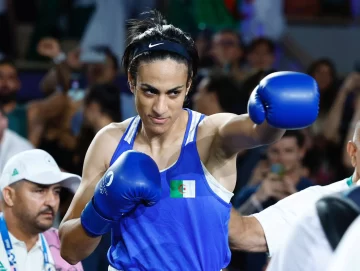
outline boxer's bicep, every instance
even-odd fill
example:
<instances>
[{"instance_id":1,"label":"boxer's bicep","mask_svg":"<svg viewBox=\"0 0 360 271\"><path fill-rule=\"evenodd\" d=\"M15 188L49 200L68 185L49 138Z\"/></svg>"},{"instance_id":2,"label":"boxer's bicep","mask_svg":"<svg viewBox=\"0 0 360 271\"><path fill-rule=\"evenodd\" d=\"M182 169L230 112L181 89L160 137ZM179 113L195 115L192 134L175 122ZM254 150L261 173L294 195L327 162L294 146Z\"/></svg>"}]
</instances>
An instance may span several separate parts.
<instances>
[{"instance_id":1,"label":"boxer's bicep","mask_svg":"<svg viewBox=\"0 0 360 271\"><path fill-rule=\"evenodd\" d=\"M223 153L230 157L239 152L245 149L253 148L265 144L267 144L273 141L273 135L275 135L278 129L272 128L265 122L260 125L256 125L250 118L248 114L238 115L227 113L222 113L220 114L215 114L208 117L208 122L217 127L216 141L216 145L221 151Z\"/></svg>"}]
</instances>

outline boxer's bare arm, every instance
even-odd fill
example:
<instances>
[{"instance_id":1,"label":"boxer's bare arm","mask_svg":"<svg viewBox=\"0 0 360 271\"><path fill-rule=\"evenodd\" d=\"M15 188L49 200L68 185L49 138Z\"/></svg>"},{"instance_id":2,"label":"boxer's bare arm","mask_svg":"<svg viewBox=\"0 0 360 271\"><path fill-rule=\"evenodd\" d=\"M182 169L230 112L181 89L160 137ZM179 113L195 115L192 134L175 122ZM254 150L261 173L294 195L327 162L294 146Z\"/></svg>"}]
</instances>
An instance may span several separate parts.
<instances>
[{"instance_id":1,"label":"boxer's bare arm","mask_svg":"<svg viewBox=\"0 0 360 271\"><path fill-rule=\"evenodd\" d=\"M230 247L235 250L240 250L252 252L264 252L268 251L267 245L264 232L262 227L258 220L254 217L250 216L245 217L240 215L236 210L232 208L230 220L229 225L229 237Z\"/></svg>"},{"instance_id":2,"label":"boxer's bare arm","mask_svg":"<svg viewBox=\"0 0 360 271\"><path fill-rule=\"evenodd\" d=\"M95 187L109 166L111 158L124 131L123 127L123 123L119 124L111 124L102 129L95 137L88 150L85 158L82 177L82 181L63 220L59 228L59 235L61 242L60 252L62 257L71 264L75 264L82 260L91 254L99 244L101 237L95 238L89 237L85 232L81 224L80 217L82 211L93 196Z\"/></svg>"},{"instance_id":3,"label":"boxer's bare arm","mask_svg":"<svg viewBox=\"0 0 360 271\"><path fill-rule=\"evenodd\" d=\"M212 147L218 148L226 157L230 157L245 149L253 148L259 146L266 144L269 144L281 138L285 132L285 130L276 128L268 125L266 121L260 125L256 125L250 118L248 114L238 115L227 113L219 113L208 117L203 121L211 127L217 127L215 146Z\"/></svg>"}]
</instances>

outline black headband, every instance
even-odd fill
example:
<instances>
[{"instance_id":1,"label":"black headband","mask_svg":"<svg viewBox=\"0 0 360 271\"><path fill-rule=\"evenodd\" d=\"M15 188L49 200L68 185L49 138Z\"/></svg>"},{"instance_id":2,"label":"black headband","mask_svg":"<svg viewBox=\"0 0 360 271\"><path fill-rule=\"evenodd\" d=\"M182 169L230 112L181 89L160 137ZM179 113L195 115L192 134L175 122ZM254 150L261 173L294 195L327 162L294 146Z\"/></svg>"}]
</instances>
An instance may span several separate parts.
<instances>
[{"instance_id":1,"label":"black headband","mask_svg":"<svg viewBox=\"0 0 360 271\"><path fill-rule=\"evenodd\" d=\"M134 50L134 58L145 52L150 51L167 51L175 53L180 55L187 59L189 61L191 61L191 57L189 55L187 51L181 44L174 42L163 40L161 41L154 41L149 43L143 44L138 45Z\"/></svg>"}]
</instances>

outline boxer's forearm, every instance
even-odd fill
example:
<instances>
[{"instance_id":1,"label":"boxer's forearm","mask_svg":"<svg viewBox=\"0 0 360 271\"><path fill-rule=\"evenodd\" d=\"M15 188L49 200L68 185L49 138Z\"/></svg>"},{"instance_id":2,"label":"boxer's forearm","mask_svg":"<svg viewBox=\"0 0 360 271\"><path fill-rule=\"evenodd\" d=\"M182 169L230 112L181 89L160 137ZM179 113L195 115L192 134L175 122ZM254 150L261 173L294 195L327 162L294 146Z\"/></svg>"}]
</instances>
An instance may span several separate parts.
<instances>
[{"instance_id":1,"label":"boxer's forearm","mask_svg":"<svg viewBox=\"0 0 360 271\"><path fill-rule=\"evenodd\" d=\"M218 141L224 154L229 157L245 149L254 148L263 145L269 144L281 138L285 131L281 129L275 128L265 122L257 126L250 118L248 114L238 115L223 113L219 114L215 114L209 117L213 123L217 123L219 127L218 136Z\"/></svg>"},{"instance_id":2,"label":"boxer's forearm","mask_svg":"<svg viewBox=\"0 0 360 271\"><path fill-rule=\"evenodd\" d=\"M266 121L261 124L255 126L255 136L261 144L270 144L280 139L284 134L286 130L282 129L276 128L270 125L269 125Z\"/></svg>"},{"instance_id":3,"label":"boxer's forearm","mask_svg":"<svg viewBox=\"0 0 360 271\"><path fill-rule=\"evenodd\" d=\"M101 236L96 238L92 238L87 235L84 230L81 224L80 218L72 219L63 223L59 229L59 235L61 242L60 251L62 258L66 260L70 264L74 265L89 256L96 248L101 240Z\"/></svg>"},{"instance_id":4,"label":"boxer's forearm","mask_svg":"<svg viewBox=\"0 0 360 271\"><path fill-rule=\"evenodd\" d=\"M235 209L232 209L231 214L229 225L229 237L230 247L235 250L239 250L253 252L267 252L267 246L265 237L264 232L258 220L254 217L245 217L241 216Z\"/></svg>"}]
</instances>

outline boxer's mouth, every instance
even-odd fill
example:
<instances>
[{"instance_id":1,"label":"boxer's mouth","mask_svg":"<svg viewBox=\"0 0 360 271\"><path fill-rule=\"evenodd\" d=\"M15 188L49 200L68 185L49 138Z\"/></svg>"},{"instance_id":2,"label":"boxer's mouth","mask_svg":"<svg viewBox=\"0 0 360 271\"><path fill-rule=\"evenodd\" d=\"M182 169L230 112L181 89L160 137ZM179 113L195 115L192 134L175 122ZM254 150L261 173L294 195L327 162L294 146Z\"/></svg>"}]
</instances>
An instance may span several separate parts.
<instances>
[{"instance_id":1,"label":"boxer's mouth","mask_svg":"<svg viewBox=\"0 0 360 271\"><path fill-rule=\"evenodd\" d=\"M151 121L155 124L162 124L166 123L166 122L168 118L155 117L151 116L150 117Z\"/></svg>"}]
</instances>

